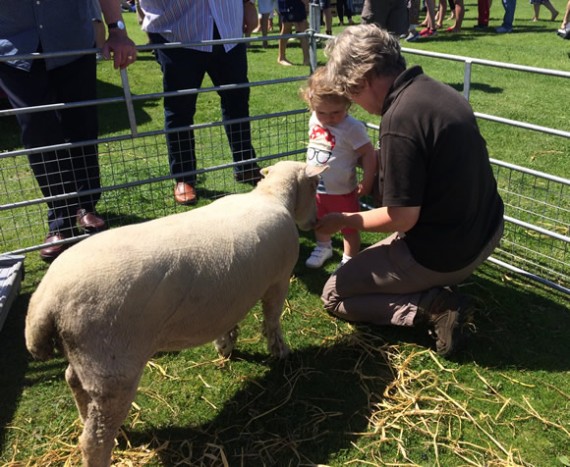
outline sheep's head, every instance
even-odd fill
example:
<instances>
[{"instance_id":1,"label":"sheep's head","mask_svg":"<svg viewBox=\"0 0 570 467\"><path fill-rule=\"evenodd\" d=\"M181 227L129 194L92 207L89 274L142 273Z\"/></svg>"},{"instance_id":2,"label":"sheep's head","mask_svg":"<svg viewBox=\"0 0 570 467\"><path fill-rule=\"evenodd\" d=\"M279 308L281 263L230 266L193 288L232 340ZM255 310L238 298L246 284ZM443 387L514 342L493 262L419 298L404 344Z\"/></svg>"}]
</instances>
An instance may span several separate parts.
<instances>
[{"instance_id":1,"label":"sheep's head","mask_svg":"<svg viewBox=\"0 0 570 467\"><path fill-rule=\"evenodd\" d=\"M304 170L300 171L298 179L298 185L296 202L295 207L295 220L300 230L309 230L313 229L317 222L316 191L320 174L326 170L329 166L319 166L305 165Z\"/></svg>"},{"instance_id":2,"label":"sheep's head","mask_svg":"<svg viewBox=\"0 0 570 467\"><path fill-rule=\"evenodd\" d=\"M261 169L261 175L268 180L262 180L256 189L270 192L283 198L286 204L293 215L296 223L301 230L311 230L315 225L317 220L316 199L316 190L319 180L320 174L329 167L327 166L310 166L303 162L285 161L280 161L274 165Z\"/></svg>"}]
</instances>

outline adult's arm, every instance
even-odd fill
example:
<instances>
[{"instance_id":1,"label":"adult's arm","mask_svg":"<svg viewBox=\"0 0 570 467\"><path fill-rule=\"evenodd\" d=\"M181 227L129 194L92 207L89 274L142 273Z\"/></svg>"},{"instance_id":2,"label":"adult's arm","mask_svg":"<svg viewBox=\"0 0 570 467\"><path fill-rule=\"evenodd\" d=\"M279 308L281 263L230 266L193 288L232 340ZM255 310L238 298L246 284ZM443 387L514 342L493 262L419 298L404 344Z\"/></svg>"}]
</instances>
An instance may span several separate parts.
<instances>
[{"instance_id":1,"label":"adult's arm","mask_svg":"<svg viewBox=\"0 0 570 467\"><path fill-rule=\"evenodd\" d=\"M102 49L103 56L108 59L113 58L115 68L125 68L136 60L137 54L136 48L134 42L129 38L126 31L116 27L108 30L108 36ZM122 13L119 0L99 0L106 25L122 21Z\"/></svg>"},{"instance_id":2,"label":"adult's arm","mask_svg":"<svg viewBox=\"0 0 570 467\"><path fill-rule=\"evenodd\" d=\"M382 207L367 211L352 213L331 213L326 215L318 221L315 230L316 232L330 235L346 227L355 229L359 231L382 232L407 232L417 223L421 209L420 205L413 207Z\"/></svg>"}]
</instances>

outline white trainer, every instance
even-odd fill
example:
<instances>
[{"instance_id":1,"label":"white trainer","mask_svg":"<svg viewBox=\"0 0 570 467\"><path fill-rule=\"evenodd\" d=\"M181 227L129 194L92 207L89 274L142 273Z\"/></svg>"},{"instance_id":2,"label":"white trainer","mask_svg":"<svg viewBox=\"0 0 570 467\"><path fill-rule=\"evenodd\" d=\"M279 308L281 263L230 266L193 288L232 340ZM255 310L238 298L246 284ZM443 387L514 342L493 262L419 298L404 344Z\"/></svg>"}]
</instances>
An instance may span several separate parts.
<instances>
[{"instance_id":1,"label":"white trainer","mask_svg":"<svg viewBox=\"0 0 570 467\"><path fill-rule=\"evenodd\" d=\"M330 259L333 255L333 250L331 246L331 248L316 246L312 252L310 256L306 261L305 265L310 268L320 268L324 264L326 260Z\"/></svg>"}]
</instances>

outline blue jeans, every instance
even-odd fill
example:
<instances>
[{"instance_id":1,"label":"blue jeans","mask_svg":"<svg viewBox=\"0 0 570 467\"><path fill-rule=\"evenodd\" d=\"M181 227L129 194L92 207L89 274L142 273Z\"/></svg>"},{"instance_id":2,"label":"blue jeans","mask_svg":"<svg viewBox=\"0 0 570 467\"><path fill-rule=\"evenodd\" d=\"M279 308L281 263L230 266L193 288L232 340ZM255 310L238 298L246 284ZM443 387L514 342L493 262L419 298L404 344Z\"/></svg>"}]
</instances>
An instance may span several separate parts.
<instances>
[{"instance_id":1,"label":"blue jeans","mask_svg":"<svg viewBox=\"0 0 570 467\"><path fill-rule=\"evenodd\" d=\"M246 45L242 43L237 45L227 53L222 45L215 45L212 52L206 52L185 48L157 49L157 59L163 72L163 87L165 92L200 88L206 72L215 86L248 83ZM168 150L171 173L178 182L184 182L195 185L196 175L188 172L196 170L195 139L192 129L167 133ZM197 94L191 94L164 98L165 130L169 130L193 125L196 110ZM249 121L241 123L224 124L225 130L230 146L234 162L240 162L256 158L251 142L251 129ZM249 117L249 88L218 91L221 103L222 122ZM251 170L257 166L254 161L234 167L235 172ZM152 33L148 35L153 44L165 43L165 39L160 34Z\"/></svg>"},{"instance_id":2,"label":"blue jeans","mask_svg":"<svg viewBox=\"0 0 570 467\"><path fill-rule=\"evenodd\" d=\"M513 24L516 6L516 0L502 0L503 7L505 11L503 19L502 27L509 29L513 29Z\"/></svg>"}]
</instances>

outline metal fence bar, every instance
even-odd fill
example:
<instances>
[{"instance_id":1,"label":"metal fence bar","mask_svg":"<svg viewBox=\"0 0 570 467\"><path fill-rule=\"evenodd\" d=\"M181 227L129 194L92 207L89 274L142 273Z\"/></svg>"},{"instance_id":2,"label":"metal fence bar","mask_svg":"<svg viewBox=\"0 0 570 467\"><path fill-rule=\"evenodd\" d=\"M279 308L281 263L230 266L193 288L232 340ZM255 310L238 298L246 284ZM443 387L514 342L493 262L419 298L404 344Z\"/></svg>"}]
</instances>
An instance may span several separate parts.
<instances>
[{"instance_id":1,"label":"metal fence bar","mask_svg":"<svg viewBox=\"0 0 570 467\"><path fill-rule=\"evenodd\" d=\"M536 274L531 273L521 268L516 267L511 265L492 256L486 260L503 268L514 272L534 281L535 281L559 291L570 295L570 288L565 287L561 285L544 278Z\"/></svg>"},{"instance_id":2,"label":"metal fence bar","mask_svg":"<svg viewBox=\"0 0 570 467\"><path fill-rule=\"evenodd\" d=\"M563 137L570 138L570 131L566 131L542 126L518 121L495 116L492 115L475 112L475 116L479 118L500 123L508 125L531 130L549 134Z\"/></svg>"},{"instance_id":3,"label":"metal fence bar","mask_svg":"<svg viewBox=\"0 0 570 467\"><path fill-rule=\"evenodd\" d=\"M492 164L503 167L519 171L519 172L524 173L540 178L547 180L553 181L570 187L570 179L568 179L554 175L546 173L532 169L523 167L517 165L491 158L490 160Z\"/></svg>"}]
</instances>

